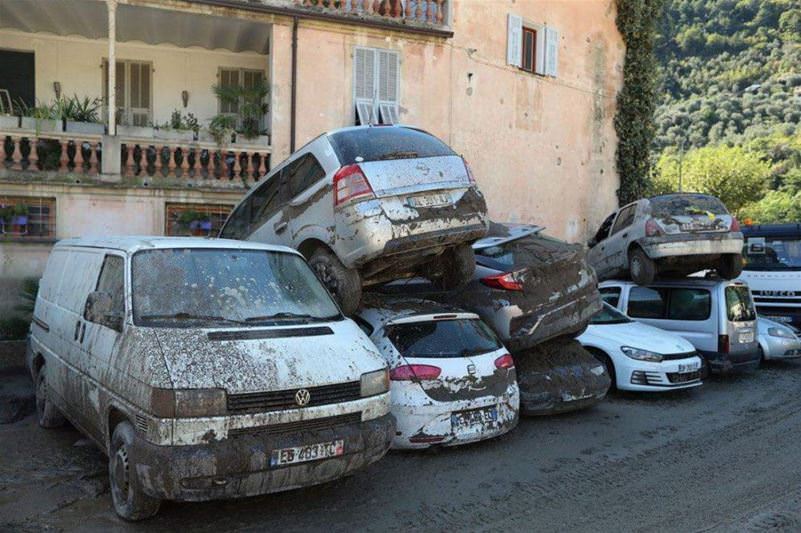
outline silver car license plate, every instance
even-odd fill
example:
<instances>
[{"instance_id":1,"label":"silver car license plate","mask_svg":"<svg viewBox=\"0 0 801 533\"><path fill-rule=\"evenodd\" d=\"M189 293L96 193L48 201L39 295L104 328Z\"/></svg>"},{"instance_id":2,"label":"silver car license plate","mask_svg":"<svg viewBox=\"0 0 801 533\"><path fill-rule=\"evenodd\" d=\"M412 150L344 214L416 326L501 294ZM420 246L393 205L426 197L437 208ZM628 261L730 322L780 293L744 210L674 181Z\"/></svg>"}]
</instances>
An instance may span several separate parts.
<instances>
[{"instance_id":1,"label":"silver car license plate","mask_svg":"<svg viewBox=\"0 0 801 533\"><path fill-rule=\"evenodd\" d=\"M273 450L271 457L270 463L272 467L305 462L344 455L344 440L336 440L332 441L301 446L284 448Z\"/></svg>"},{"instance_id":2,"label":"silver car license plate","mask_svg":"<svg viewBox=\"0 0 801 533\"><path fill-rule=\"evenodd\" d=\"M446 194L431 194L433 195L418 196L406 198L408 203L411 207L419 208L434 207L445 205L451 203L450 195Z\"/></svg>"}]
</instances>

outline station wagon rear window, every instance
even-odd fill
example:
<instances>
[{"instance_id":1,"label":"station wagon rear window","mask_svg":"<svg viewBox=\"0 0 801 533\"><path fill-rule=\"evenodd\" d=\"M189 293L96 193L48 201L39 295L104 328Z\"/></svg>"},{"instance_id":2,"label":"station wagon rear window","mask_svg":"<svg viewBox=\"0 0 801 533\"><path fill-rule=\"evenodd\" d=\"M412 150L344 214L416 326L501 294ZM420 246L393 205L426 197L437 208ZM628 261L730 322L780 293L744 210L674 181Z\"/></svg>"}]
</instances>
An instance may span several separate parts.
<instances>
[{"instance_id":1,"label":"station wagon rear window","mask_svg":"<svg viewBox=\"0 0 801 533\"><path fill-rule=\"evenodd\" d=\"M752 321L756 319L756 313L751 298L750 293L747 287L742 285L733 285L725 287L725 293L727 313L728 319L733 322L748 321Z\"/></svg>"},{"instance_id":2,"label":"station wagon rear window","mask_svg":"<svg viewBox=\"0 0 801 533\"><path fill-rule=\"evenodd\" d=\"M386 332L389 339L404 357L421 358L445 358L470 356L491 352L503 347L495 335L482 321L474 319L458 319L407 323L388 326Z\"/></svg>"},{"instance_id":3,"label":"station wagon rear window","mask_svg":"<svg viewBox=\"0 0 801 533\"><path fill-rule=\"evenodd\" d=\"M363 162L403 159L408 159L456 155L451 148L435 137L423 131L410 128L394 127L371 127L365 128L341 131L330 135L329 139L341 164L346 165Z\"/></svg>"},{"instance_id":4,"label":"station wagon rear window","mask_svg":"<svg viewBox=\"0 0 801 533\"><path fill-rule=\"evenodd\" d=\"M328 293L302 258L294 254L268 251L196 248L176 248L139 251L132 257L132 288L134 321L137 325L161 327L193 327L213 325L242 325L251 326L335 320L341 318L339 311Z\"/></svg>"},{"instance_id":5,"label":"station wagon rear window","mask_svg":"<svg viewBox=\"0 0 801 533\"><path fill-rule=\"evenodd\" d=\"M728 214L727 210L721 201L717 197L700 194L678 194L676 195L665 195L653 197L649 200L651 208L652 216L658 218L667 218L679 215L694 215L711 213L717 215Z\"/></svg>"}]
</instances>

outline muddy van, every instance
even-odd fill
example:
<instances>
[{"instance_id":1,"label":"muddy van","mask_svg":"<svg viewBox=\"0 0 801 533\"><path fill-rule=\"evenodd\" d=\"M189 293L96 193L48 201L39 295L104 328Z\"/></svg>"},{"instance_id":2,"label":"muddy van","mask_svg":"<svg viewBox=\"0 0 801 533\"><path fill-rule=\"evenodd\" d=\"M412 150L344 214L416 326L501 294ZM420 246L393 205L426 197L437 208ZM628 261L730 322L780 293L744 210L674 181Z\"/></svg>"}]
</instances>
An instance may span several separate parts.
<instances>
[{"instance_id":1,"label":"muddy van","mask_svg":"<svg viewBox=\"0 0 801 533\"><path fill-rule=\"evenodd\" d=\"M381 459L391 444L395 423L390 411L388 366L364 333L342 313L299 253L283 247L233 241L184 238L122 237L98 240L72 239L58 242L50 255L36 302L27 359L36 387L37 416L41 427L56 427L67 419L108 453L111 492L115 511L123 518L134 521L154 515L162 499L192 501L256 495L326 482Z\"/></svg>"}]
</instances>

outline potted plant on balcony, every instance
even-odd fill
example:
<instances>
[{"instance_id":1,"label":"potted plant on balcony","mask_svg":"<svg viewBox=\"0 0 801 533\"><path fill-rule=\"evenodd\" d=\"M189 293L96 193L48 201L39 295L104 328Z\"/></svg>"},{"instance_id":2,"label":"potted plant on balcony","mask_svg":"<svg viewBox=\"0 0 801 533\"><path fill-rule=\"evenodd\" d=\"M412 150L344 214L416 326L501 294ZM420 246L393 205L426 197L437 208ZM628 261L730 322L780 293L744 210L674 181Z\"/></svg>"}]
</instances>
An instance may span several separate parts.
<instances>
[{"instance_id":1,"label":"potted plant on balcony","mask_svg":"<svg viewBox=\"0 0 801 533\"><path fill-rule=\"evenodd\" d=\"M76 94L71 97L57 100L56 105L56 113L62 117L65 123L65 131L86 134L98 134L102 135L105 131L105 126L100 120L99 115L99 111L102 101L98 98L90 98L85 96L81 99Z\"/></svg>"},{"instance_id":2,"label":"potted plant on balcony","mask_svg":"<svg viewBox=\"0 0 801 533\"><path fill-rule=\"evenodd\" d=\"M189 209L180 213L177 219L177 222L180 228L194 236L208 236L212 229L212 224L209 215L192 209Z\"/></svg>"},{"instance_id":3,"label":"potted plant on balcony","mask_svg":"<svg viewBox=\"0 0 801 533\"><path fill-rule=\"evenodd\" d=\"M116 132L118 136L148 139L153 139L155 135L155 131L152 125L142 126L131 125L128 121L127 117L123 116L121 118L116 126Z\"/></svg>"},{"instance_id":4,"label":"potted plant on balcony","mask_svg":"<svg viewBox=\"0 0 801 533\"><path fill-rule=\"evenodd\" d=\"M199 123L196 117L191 113L184 114L179 110L172 111L170 121L160 126L156 127L154 133L156 138L182 142L191 142L197 139L199 128Z\"/></svg>"},{"instance_id":5,"label":"potted plant on balcony","mask_svg":"<svg viewBox=\"0 0 801 533\"><path fill-rule=\"evenodd\" d=\"M261 126L264 116L267 112L268 106L265 100L270 91L267 85L262 81L250 87L236 86L223 86L217 85L213 86L213 90L221 102L238 105L240 124L236 131L235 143L257 144L267 146L271 140Z\"/></svg>"},{"instance_id":6,"label":"potted plant on balcony","mask_svg":"<svg viewBox=\"0 0 801 533\"><path fill-rule=\"evenodd\" d=\"M32 107L20 100L18 106L21 116L20 127L23 129L34 130L38 136L42 132L59 132L63 131L63 121L55 106L40 103Z\"/></svg>"},{"instance_id":7,"label":"potted plant on balcony","mask_svg":"<svg viewBox=\"0 0 801 533\"><path fill-rule=\"evenodd\" d=\"M221 148L225 148L229 143L233 142L235 133L236 121L235 117L228 115L219 114L214 117L209 124L208 131L214 141Z\"/></svg>"}]
</instances>

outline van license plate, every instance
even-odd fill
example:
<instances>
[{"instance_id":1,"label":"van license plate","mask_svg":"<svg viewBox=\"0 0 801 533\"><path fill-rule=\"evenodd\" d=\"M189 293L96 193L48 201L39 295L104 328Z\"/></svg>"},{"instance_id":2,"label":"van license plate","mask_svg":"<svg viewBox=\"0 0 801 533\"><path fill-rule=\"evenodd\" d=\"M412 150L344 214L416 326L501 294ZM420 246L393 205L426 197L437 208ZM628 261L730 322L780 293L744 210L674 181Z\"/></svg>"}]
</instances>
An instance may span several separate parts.
<instances>
[{"instance_id":1,"label":"van license plate","mask_svg":"<svg viewBox=\"0 0 801 533\"><path fill-rule=\"evenodd\" d=\"M739 343L750 343L754 341L754 333L752 332L747 332L743 333L740 333L738 337Z\"/></svg>"},{"instance_id":2,"label":"van license plate","mask_svg":"<svg viewBox=\"0 0 801 533\"><path fill-rule=\"evenodd\" d=\"M305 462L344 455L344 440L333 441L302 446L285 448L273 450L270 463L272 467Z\"/></svg>"},{"instance_id":3,"label":"van license plate","mask_svg":"<svg viewBox=\"0 0 801 533\"><path fill-rule=\"evenodd\" d=\"M697 371L701 365L697 361L696 363L680 364L678 366L678 373L687 373Z\"/></svg>"},{"instance_id":4,"label":"van license plate","mask_svg":"<svg viewBox=\"0 0 801 533\"><path fill-rule=\"evenodd\" d=\"M433 195L419 196L407 198L407 202L411 207L420 208L433 207L445 205L451 203L451 199L449 195L445 194L435 194Z\"/></svg>"},{"instance_id":5,"label":"van license plate","mask_svg":"<svg viewBox=\"0 0 801 533\"><path fill-rule=\"evenodd\" d=\"M457 432L468 430L478 430L482 431L488 429L492 429L496 425L498 417L496 407L483 408L456 412L451 413L452 431Z\"/></svg>"}]
</instances>

